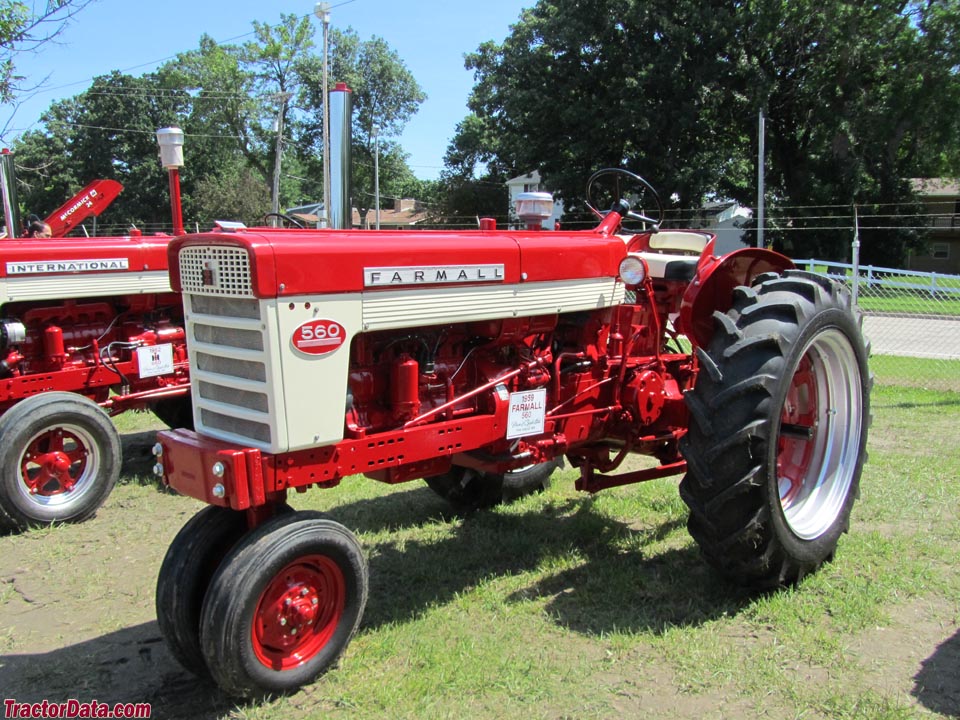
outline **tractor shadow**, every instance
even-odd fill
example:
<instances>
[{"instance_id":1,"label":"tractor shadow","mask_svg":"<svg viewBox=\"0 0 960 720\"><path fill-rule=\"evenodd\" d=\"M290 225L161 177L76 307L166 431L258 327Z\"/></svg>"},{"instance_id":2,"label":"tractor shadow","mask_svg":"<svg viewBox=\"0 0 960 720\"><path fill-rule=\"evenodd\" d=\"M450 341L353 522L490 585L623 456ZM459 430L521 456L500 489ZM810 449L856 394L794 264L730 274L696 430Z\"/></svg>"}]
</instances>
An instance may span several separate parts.
<instances>
[{"instance_id":1,"label":"tractor shadow","mask_svg":"<svg viewBox=\"0 0 960 720\"><path fill-rule=\"evenodd\" d=\"M700 624L725 614L734 614L749 604L751 596L721 580L704 565L695 547L654 551L651 546L684 526L685 520L676 518L651 526L627 525L598 511L594 497L558 498L525 511L522 505L460 518L447 513L445 504L424 487L336 507L330 515L360 534L370 565L370 594L361 632L415 619L434 606L448 603L478 584L535 570L556 559L575 555L578 561L574 568L544 576L512 593L505 601L518 603L536 599L546 603L546 613L562 626L593 637L612 631L662 631L669 627ZM46 652L0 656L0 687L5 697L21 702L62 701L72 697L84 701L151 703L153 718L212 720L245 715L245 705L222 693L211 681L199 678L182 669L167 649L155 620ZM430 525L437 540L406 540L407 529Z\"/></svg>"},{"instance_id":2,"label":"tractor shadow","mask_svg":"<svg viewBox=\"0 0 960 720\"><path fill-rule=\"evenodd\" d=\"M453 533L435 543L398 538L393 534L381 541L362 540L370 566L370 591L363 627L374 628L419 617L427 607L445 604L482 581L536 571L546 563L575 554L580 559L576 567L541 578L507 597L507 602L546 601L546 612L560 625L586 635L599 636L614 631L662 631L670 627L696 625L741 611L756 596L726 582L705 564L695 546L664 550L658 543L672 533L685 528L686 517L670 519L653 526L628 525L597 510L596 498L561 499L522 513L515 510L480 512L458 519L427 489L405 492L408 512L398 516L397 500L389 497L341 506L330 512L334 519L361 534L446 520Z\"/></svg>"},{"instance_id":3,"label":"tractor shadow","mask_svg":"<svg viewBox=\"0 0 960 720\"><path fill-rule=\"evenodd\" d=\"M132 480L142 485L156 485L160 490L166 491L153 474L153 467L156 462L152 450L157 441L157 430L148 430L120 434L122 461L120 474L122 482L128 482Z\"/></svg>"},{"instance_id":4,"label":"tractor shadow","mask_svg":"<svg viewBox=\"0 0 960 720\"><path fill-rule=\"evenodd\" d=\"M236 701L225 696L210 681L199 679L180 667L167 649L156 622L148 622L45 653L8 655L0 656L0 684L5 698L15 699L17 703L64 702L72 697L84 703L94 700L111 705L119 702L150 703L152 718L212 720L227 716L236 706Z\"/></svg>"}]
</instances>

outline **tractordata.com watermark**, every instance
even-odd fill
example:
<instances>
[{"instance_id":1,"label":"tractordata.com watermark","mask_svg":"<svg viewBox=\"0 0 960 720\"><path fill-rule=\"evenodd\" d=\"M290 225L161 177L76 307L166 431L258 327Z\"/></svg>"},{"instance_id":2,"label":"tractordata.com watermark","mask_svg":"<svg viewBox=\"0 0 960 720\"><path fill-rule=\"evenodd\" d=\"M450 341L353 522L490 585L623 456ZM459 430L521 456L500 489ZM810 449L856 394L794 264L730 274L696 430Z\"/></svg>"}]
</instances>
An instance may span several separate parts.
<instances>
[{"instance_id":1,"label":"tractordata.com watermark","mask_svg":"<svg viewBox=\"0 0 960 720\"><path fill-rule=\"evenodd\" d=\"M18 702L14 699L4 699L4 718L127 718L146 719L151 717L152 708L150 703L106 703L95 700L84 702L74 699L61 702L53 702L46 700L38 702Z\"/></svg>"}]
</instances>

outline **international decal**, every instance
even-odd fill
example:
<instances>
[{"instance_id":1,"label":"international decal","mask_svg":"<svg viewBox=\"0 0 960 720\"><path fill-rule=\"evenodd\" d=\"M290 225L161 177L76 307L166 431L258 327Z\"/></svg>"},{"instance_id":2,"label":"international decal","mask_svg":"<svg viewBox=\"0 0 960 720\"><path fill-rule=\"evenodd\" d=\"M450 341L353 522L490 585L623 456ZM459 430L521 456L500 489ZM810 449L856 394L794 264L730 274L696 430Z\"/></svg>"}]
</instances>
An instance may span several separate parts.
<instances>
[{"instance_id":1,"label":"international decal","mask_svg":"<svg viewBox=\"0 0 960 720\"><path fill-rule=\"evenodd\" d=\"M14 261L6 263L6 271L8 275L75 273L125 271L129 269L129 258L104 258L102 259L76 259L49 261L45 260Z\"/></svg>"},{"instance_id":2,"label":"international decal","mask_svg":"<svg viewBox=\"0 0 960 720\"><path fill-rule=\"evenodd\" d=\"M374 267L364 268L364 287L391 287L459 283L495 283L504 281L504 264L485 264L481 265L408 266L400 267Z\"/></svg>"}]
</instances>

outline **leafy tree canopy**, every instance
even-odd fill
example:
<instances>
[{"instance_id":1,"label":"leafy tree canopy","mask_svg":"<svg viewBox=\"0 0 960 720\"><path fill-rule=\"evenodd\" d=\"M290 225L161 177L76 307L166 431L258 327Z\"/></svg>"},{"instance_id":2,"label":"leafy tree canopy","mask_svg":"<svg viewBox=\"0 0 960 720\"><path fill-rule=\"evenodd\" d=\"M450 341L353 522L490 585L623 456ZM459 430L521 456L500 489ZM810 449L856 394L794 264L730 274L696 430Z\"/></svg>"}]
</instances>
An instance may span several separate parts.
<instances>
[{"instance_id":1,"label":"leafy tree canopy","mask_svg":"<svg viewBox=\"0 0 960 720\"><path fill-rule=\"evenodd\" d=\"M23 85L24 77L16 74L15 56L24 52L35 52L61 32L73 16L94 0L48 0L39 11L34 3L28 3L17 0L0 0L0 103L11 102L20 92L32 89Z\"/></svg>"},{"instance_id":2,"label":"leafy tree canopy","mask_svg":"<svg viewBox=\"0 0 960 720\"><path fill-rule=\"evenodd\" d=\"M281 207L317 200L322 195L321 150L322 116L321 61L314 53L311 19L284 14L277 25L254 23L254 39L243 45L220 44L204 35L198 47L140 78L116 73L96 79L90 89L70 99L54 103L42 118L43 128L26 134L15 143L22 187L20 199L29 211L44 215L96 176L123 182L125 190L104 215L102 223L170 224L165 174L157 160L155 129L175 124L184 129L186 166L182 174L185 220L236 219L258 223L269 206L278 130L282 126ZM416 184L401 147L394 141L425 96L396 53L379 37L364 42L351 30L333 33L330 78L345 81L354 89L354 194L361 208L373 205L373 124L379 124L381 193L386 197Z\"/></svg>"},{"instance_id":3,"label":"leafy tree canopy","mask_svg":"<svg viewBox=\"0 0 960 720\"><path fill-rule=\"evenodd\" d=\"M503 43L486 42L465 60L477 80L468 105L473 113L461 125L447 155L448 173L464 175L481 162L512 175L538 168L567 203L582 196L585 177L602 166L624 166L650 179L673 203L690 208L715 195L754 204L756 196L757 115L762 108L768 118L766 187L771 198L790 206L912 202L906 178L960 173L960 0L880 0L871 4L798 0L542 0L523 13ZM794 254L834 257L844 254L850 232L784 233L774 236L780 246ZM866 259L896 261L914 239L911 231L875 231L863 247Z\"/></svg>"}]
</instances>

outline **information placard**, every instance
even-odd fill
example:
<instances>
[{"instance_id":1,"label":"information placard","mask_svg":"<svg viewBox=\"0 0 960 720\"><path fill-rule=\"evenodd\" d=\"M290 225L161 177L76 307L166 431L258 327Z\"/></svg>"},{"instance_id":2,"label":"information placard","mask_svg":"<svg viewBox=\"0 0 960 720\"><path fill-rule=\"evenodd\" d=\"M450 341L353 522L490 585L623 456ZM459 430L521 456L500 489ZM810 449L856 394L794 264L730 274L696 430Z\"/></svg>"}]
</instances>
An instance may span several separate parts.
<instances>
[{"instance_id":1,"label":"information placard","mask_svg":"<svg viewBox=\"0 0 960 720\"><path fill-rule=\"evenodd\" d=\"M507 431L506 438L511 439L540 434L544 432L545 422L546 388L536 390L510 393Z\"/></svg>"},{"instance_id":2,"label":"information placard","mask_svg":"<svg viewBox=\"0 0 960 720\"><path fill-rule=\"evenodd\" d=\"M140 378L152 377L174 373L173 345L168 343L159 345L142 347L137 349L139 372Z\"/></svg>"}]
</instances>

